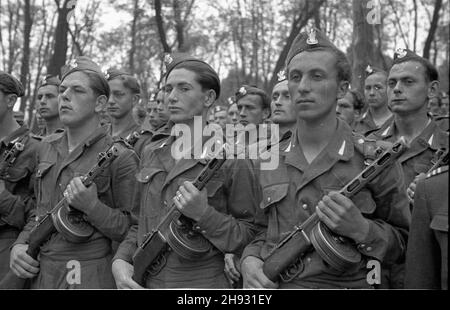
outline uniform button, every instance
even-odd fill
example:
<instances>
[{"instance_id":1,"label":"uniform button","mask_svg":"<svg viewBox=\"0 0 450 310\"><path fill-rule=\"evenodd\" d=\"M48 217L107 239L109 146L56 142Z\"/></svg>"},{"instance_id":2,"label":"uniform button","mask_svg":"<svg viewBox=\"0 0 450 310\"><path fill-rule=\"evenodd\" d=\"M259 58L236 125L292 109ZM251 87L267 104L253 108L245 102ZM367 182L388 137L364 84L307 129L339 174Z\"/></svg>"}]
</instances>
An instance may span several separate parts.
<instances>
[{"instance_id":1,"label":"uniform button","mask_svg":"<svg viewBox=\"0 0 450 310\"><path fill-rule=\"evenodd\" d=\"M365 250L370 251L372 250L372 247L368 246L370 247L366 247L368 248Z\"/></svg>"},{"instance_id":2,"label":"uniform button","mask_svg":"<svg viewBox=\"0 0 450 310\"><path fill-rule=\"evenodd\" d=\"M308 264L309 263L310 263L312 259L309 257L307 259Z\"/></svg>"},{"instance_id":3,"label":"uniform button","mask_svg":"<svg viewBox=\"0 0 450 310\"><path fill-rule=\"evenodd\" d=\"M365 244L360 244L359 247L361 248L365 248Z\"/></svg>"},{"instance_id":4,"label":"uniform button","mask_svg":"<svg viewBox=\"0 0 450 310\"><path fill-rule=\"evenodd\" d=\"M302 207L302 208L306 210L308 207L308 205L307 204L303 204Z\"/></svg>"},{"instance_id":5,"label":"uniform button","mask_svg":"<svg viewBox=\"0 0 450 310\"><path fill-rule=\"evenodd\" d=\"M149 176L146 176L145 179L145 181L148 181L149 180Z\"/></svg>"},{"instance_id":6,"label":"uniform button","mask_svg":"<svg viewBox=\"0 0 450 310\"><path fill-rule=\"evenodd\" d=\"M198 225L194 227L195 229L200 230L200 225L199 227Z\"/></svg>"},{"instance_id":7,"label":"uniform button","mask_svg":"<svg viewBox=\"0 0 450 310\"><path fill-rule=\"evenodd\" d=\"M202 230L201 233L204 234L207 232L204 230Z\"/></svg>"},{"instance_id":8,"label":"uniform button","mask_svg":"<svg viewBox=\"0 0 450 310\"><path fill-rule=\"evenodd\" d=\"M163 203L166 207L167 205L167 201L164 201Z\"/></svg>"},{"instance_id":9,"label":"uniform button","mask_svg":"<svg viewBox=\"0 0 450 310\"><path fill-rule=\"evenodd\" d=\"M270 196L269 198L268 196L267 201L270 202L271 200Z\"/></svg>"}]
</instances>

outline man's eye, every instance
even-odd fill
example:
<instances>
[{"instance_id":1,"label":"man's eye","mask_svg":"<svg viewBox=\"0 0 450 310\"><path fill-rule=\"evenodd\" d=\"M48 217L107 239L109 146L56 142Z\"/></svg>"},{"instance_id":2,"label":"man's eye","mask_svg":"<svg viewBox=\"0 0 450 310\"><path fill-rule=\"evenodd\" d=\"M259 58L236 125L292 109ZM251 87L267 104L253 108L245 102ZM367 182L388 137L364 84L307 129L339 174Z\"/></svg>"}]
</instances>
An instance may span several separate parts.
<instances>
[{"instance_id":1,"label":"man's eye","mask_svg":"<svg viewBox=\"0 0 450 310\"><path fill-rule=\"evenodd\" d=\"M390 81L389 80L388 85L390 88L394 88L396 84L396 82L394 81Z\"/></svg>"}]
</instances>

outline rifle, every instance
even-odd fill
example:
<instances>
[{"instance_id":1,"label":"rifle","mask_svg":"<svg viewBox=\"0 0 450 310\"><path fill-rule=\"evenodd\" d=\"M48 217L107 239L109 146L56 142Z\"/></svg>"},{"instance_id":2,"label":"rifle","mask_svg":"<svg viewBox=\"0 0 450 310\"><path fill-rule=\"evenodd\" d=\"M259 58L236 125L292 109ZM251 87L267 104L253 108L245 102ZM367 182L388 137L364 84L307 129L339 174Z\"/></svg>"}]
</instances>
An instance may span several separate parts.
<instances>
[{"instance_id":1,"label":"rifle","mask_svg":"<svg viewBox=\"0 0 450 310\"><path fill-rule=\"evenodd\" d=\"M347 239L341 236L334 235L328 229L319 219L316 212L301 224L294 226L294 230L279 242L270 252L263 265L263 272L273 282L277 281L279 276L283 281L287 282L291 280L302 271L295 267L295 263L308 251L313 247L325 261L338 270L344 271L359 265L361 259L361 255ZM404 139L401 139L384 152L358 175L354 178L341 189L339 193L349 198L353 196L390 165L406 150L406 145ZM293 274L293 269L298 271Z\"/></svg>"},{"instance_id":2,"label":"rifle","mask_svg":"<svg viewBox=\"0 0 450 310\"><path fill-rule=\"evenodd\" d=\"M67 201L65 195L51 210L41 217L36 219L37 223L30 232L28 244L30 244L26 252L29 256L36 260L38 256L41 245L48 240L53 233L62 226L57 223L60 218L57 214L63 207L67 206ZM105 152L100 153L98 161L82 178L82 183L87 187L93 183L94 178L98 176L118 155L118 151L117 147L113 145ZM24 287L26 280L18 277L10 270L0 282L0 289L20 289Z\"/></svg>"},{"instance_id":3,"label":"rifle","mask_svg":"<svg viewBox=\"0 0 450 310\"><path fill-rule=\"evenodd\" d=\"M8 173L8 169L13 165L18 156L24 149L24 144L25 136L23 136L19 139L16 139L13 143L12 147L4 152L2 159L0 162L0 179L4 179L6 178Z\"/></svg>"},{"instance_id":4,"label":"rifle","mask_svg":"<svg viewBox=\"0 0 450 310\"><path fill-rule=\"evenodd\" d=\"M426 174L428 174L432 172L434 170L438 168L443 165L447 165L449 160L449 156L448 151L447 149L439 149L436 153L437 160L427 172Z\"/></svg>"},{"instance_id":5,"label":"rifle","mask_svg":"<svg viewBox=\"0 0 450 310\"><path fill-rule=\"evenodd\" d=\"M187 251L173 241L180 236L174 236L176 233L172 224L183 220L183 216L178 210L172 201L168 212L155 229L145 235L144 240L133 255L134 272L132 278L135 282L144 287L147 275L147 270L151 273L165 265L165 254L169 247L181 255ZM222 158L215 157L210 160L193 182L193 184L199 191L202 190L213 175L222 165L226 161L225 156ZM202 245L203 249L198 250L198 254L208 247Z\"/></svg>"}]
</instances>

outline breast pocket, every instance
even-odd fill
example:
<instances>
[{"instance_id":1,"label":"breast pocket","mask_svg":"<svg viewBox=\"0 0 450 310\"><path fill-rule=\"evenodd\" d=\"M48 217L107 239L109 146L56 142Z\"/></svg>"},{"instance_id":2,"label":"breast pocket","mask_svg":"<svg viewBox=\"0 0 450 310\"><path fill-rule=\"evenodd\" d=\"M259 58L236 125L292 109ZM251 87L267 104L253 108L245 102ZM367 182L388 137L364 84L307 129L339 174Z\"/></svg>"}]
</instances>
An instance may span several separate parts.
<instances>
[{"instance_id":1,"label":"breast pocket","mask_svg":"<svg viewBox=\"0 0 450 310\"><path fill-rule=\"evenodd\" d=\"M448 233L448 213L447 215L441 214L436 214L433 218L430 225L430 228L436 231L443 233Z\"/></svg>"},{"instance_id":2,"label":"breast pocket","mask_svg":"<svg viewBox=\"0 0 450 310\"><path fill-rule=\"evenodd\" d=\"M37 194L36 192L38 204L39 203L43 204L47 204L50 202L51 198L52 192L55 188L50 188L50 186L44 186L44 180L43 182L44 177L48 174L50 170L54 165L54 163L50 162L40 162L38 165L36 174Z\"/></svg>"},{"instance_id":3,"label":"breast pocket","mask_svg":"<svg viewBox=\"0 0 450 310\"><path fill-rule=\"evenodd\" d=\"M10 167L8 170L8 172L5 179L10 182L13 183L17 183L26 178L30 173L30 171L25 167Z\"/></svg>"},{"instance_id":4,"label":"breast pocket","mask_svg":"<svg viewBox=\"0 0 450 310\"><path fill-rule=\"evenodd\" d=\"M287 196L289 187L289 183L283 183L281 184L277 184L268 186L264 188L263 189L263 195L262 200L260 204L260 208L267 210L272 206L280 202Z\"/></svg>"},{"instance_id":5,"label":"breast pocket","mask_svg":"<svg viewBox=\"0 0 450 310\"><path fill-rule=\"evenodd\" d=\"M144 213L147 217L154 218L158 217L160 210L161 206L159 206L161 199L161 188L158 186L150 186L154 182L162 186L166 174L163 169L154 167L145 167L140 170L136 175L136 179L141 187L141 207L144 207Z\"/></svg>"}]
</instances>

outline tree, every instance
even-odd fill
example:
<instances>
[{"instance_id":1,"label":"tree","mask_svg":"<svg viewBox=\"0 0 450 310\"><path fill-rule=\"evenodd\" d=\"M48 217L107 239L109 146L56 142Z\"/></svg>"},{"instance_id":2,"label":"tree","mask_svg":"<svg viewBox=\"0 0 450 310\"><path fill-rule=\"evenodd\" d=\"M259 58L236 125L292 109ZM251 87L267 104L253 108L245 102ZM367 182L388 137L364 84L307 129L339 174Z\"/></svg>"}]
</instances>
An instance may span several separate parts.
<instances>
[{"instance_id":1,"label":"tree","mask_svg":"<svg viewBox=\"0 0 450 310\"><path fill-rule=\"evenodd\" d=\"M22 59L21 68L20 81L26 88L29 84L29 73L30 51L30 38L33 22L31 11L31 7L30 0L24 0L24 21L23 42ZM21 98L20 109L22 111L24 111L29 94L28 90L25 95Z\"/></svg>"},{"instance_id":2,"label":"tree","mask_svg":"<svg viewBox=\"0 0 450 310\"><path fill-rule=\"evenodd\" d=\"M438 27L439 15L442 5L442 0L436 0L434 8L433 17L431 21L430 29L427 37L425 43L423 51L423 57L427 59L431 58L430 57L430 51L432 42L433 42L437 27Z\"/></svg>"}]
</instances>

